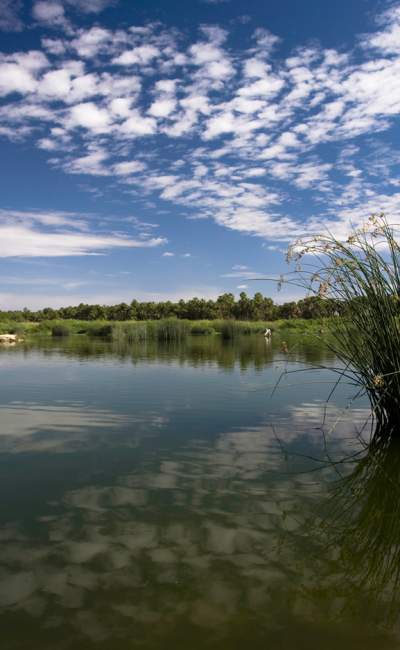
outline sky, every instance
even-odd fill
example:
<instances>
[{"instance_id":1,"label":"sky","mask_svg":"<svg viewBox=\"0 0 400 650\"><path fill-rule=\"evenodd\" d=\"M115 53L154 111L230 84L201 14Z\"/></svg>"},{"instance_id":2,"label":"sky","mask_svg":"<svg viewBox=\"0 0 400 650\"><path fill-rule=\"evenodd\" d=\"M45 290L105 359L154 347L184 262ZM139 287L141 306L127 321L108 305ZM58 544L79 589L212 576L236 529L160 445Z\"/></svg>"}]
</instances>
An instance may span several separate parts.
<instances>
[{"instance_id":1,"label":"sky","mask_svg":"<svg viewBox=\"0 0 400 650\"><path fill-rule=\"evenodd\" d=\"M274 283L251 281L255 276L276 276L286 271L286 247L299 237L329 230L340 238L374 212L384 211L392 220L400 216L400 3L377 0L188 0L0 0L0 309L56 307L84 302L110 304L133 300L175 300L197 296L211 299L224 292L260 291L280 302L296 297L288 287L278 295Z\"/></svg>"}]
</instances>

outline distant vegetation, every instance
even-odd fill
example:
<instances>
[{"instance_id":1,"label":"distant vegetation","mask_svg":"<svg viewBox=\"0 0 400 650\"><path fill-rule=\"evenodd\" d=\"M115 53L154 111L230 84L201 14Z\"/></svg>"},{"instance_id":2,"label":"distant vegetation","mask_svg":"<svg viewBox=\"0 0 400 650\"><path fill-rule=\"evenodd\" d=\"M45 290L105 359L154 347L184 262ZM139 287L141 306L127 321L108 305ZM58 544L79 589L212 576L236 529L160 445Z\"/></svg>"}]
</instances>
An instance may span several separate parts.
<instances>
[{"instance_id":1,"label":"distant vegetation","mask_svg":"<svg viewBox=\"0 0 400 650\"><path fill-rule=\"evenodd\" d=\"M251 298L243 291L237 301L232 293L226 293L220 296L215 300L207 300L194 297L188 301L181 300L177 302L140 302L133 300L130 304L122 303L112 306L81 304L77 306L65 307L58 309L47 308L37 311L33 311L26 309L15 311L0 311L0 321L35 322L54 320L107 321L149 321L173 318L195 321L202 320L212 321L218 320L259 321L268 321L299 318L306 319L321 318L333 315L340 307L337 301L324 299L318 296L313 296L297 301L275 304L272 299L264 296L258 292Z\"/></svg>"}]
</instances>

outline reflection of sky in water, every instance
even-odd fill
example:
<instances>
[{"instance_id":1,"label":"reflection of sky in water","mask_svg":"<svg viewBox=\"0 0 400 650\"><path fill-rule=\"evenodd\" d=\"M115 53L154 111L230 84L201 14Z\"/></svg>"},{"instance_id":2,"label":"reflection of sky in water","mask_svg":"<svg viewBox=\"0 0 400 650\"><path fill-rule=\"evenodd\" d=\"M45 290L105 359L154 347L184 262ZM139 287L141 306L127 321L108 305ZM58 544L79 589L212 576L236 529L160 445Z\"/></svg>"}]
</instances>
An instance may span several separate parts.
<instances>
[{"instance_id":1,"label":"reflection of sky in water","mask_svg":"<svg viewBox=\"0 0 400 650\"><path fill-rule=\"evenodd\" d=\"M1 486L5 504L0 532L0 618L6 639L18 650L26 647L21 625L28 629L38 648L54 647L55 640L63 639L62 648L119 647L202 647L234 647L241 641L261 648L266 640L274 647L335 648L338 638L344 647L387 648L395 646L374 629L366 631L364 618L345 618L342 605L350 595L337 592L338 576L343 581L344 569L337 560L337 547L328 548L307 526L310 519L317 521L319 504L334 473L330 467L315 473L316 462L305 457L325 454L320 429L327 384L301 382L295 387L283 387L271 401L266 385L274 382L281 371L271 363L262 370L225 371L214 362L200 367L142 360L138 365L112 357L82 361L60 355L22 354L7 354L7 376L1 374L0 437ZM331 431L329 443L337 458L356 449L348 415L332 404L326 417L325 431ZM365 422L366 412L361 407L350 414L351 426Z\"/></svg>"},{"instance_id":2,"label":"reflection of sky in water","mask_svg":"<svg viewBox=\"0 0 400 650\"><path fill-rule=\"evenodd\" d=\"M0 452L63 452L72 451L99 444L116 431L129 426L136 435L129 440L130 445L138 444L137 434L148 432L154 427L159 427L163 425L163 418L157 415L148 414L135 416L89 407L82 404L65 403L61 404L43 404L20 402L13 402L8 405L0 405L0 419L1 423L0 438Z\"/></svg>"}]
</instances>

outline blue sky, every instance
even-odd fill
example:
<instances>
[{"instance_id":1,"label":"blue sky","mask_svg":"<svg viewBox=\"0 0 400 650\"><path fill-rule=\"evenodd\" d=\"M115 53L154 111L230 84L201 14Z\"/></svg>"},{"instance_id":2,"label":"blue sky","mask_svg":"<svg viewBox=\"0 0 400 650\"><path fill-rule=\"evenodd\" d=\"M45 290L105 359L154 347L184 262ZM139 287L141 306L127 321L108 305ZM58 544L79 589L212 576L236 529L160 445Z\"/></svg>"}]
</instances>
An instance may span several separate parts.
<instances>
[{"instance_id":1,"label":"blue sky","mask_svg":"<svg viewBox=\"0 0 400 650\"><path fill-rule=\"evenodd\" d=\"M213 297L225 291L258 290L277 299L274 285L253 283L251 277L285 272L284 250L293 239L328 228L340 237L375 211L383 210L394 220L400 213L399 143L400 79L400 3L371 0L275 0L194 0L184 3L173 0L0 0L0 122L1 152L0 236L0 308L59 306L84 302L114 303L122 301ZM288 289L277 298L282 301L294 296Z\"/></svg>"}]
</instances>

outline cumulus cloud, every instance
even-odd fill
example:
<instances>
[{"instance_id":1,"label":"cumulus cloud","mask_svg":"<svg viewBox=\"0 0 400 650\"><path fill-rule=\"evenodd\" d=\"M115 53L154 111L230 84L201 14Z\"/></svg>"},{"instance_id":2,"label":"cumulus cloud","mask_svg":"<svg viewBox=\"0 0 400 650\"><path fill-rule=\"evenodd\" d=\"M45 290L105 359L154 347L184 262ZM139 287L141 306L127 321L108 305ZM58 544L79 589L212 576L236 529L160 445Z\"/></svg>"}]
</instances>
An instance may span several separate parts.
<instances>
[{"instance_id":1,"label":"cumulus cloud","mask_svg":"<svg viewBox=\"0 0 400 650\"><path fill-rule=\"evenodd\" d=\"M266 239L283 241L336 220L340 231L349 223L341 215L371 204L372 197L396 196L396 173L387 172L398 164L393 157L379 180L389 186L376 191L378 177L363 154L371 147L371 134L387 131L396 123L400 109L400 52L397 47L400 13L398 4L383 14L375 30L359 39L359 50L337 51L317 44L301 46L289 54L280 52L278 36L257 28L242 47L231 47L227 32L218 26L202 25L195 40L160 24L114 29L98 26L63 29L69 9L95 14L113 3L105 0L35 0L33 11L35 19L46 26L61 27L61 31L43 39L41 50L0 54L0 94L5 98L0 110L0 136L30 140L50 155L50 163L69 173L108 178L139 204L156 198L178 207L190 218L212 219L220 226ZM307 213L298 209L306 201Z\"/></svg>"},{"instance_id":2,"label":"cumulus cloud","mask_svg":"<svg viewBox=\"0 0 400 650\"><path fill-rule=\"evenodd\" d=\"M110 124L110 114L104 109L91 102L85 102L73 106L70 112L70 123L72 127L80 127L88 129L98 133L106 131Z\"/></svg>"}]
</instances>

